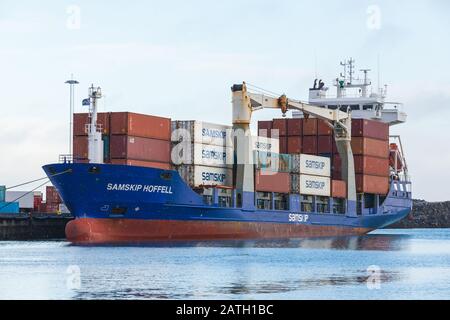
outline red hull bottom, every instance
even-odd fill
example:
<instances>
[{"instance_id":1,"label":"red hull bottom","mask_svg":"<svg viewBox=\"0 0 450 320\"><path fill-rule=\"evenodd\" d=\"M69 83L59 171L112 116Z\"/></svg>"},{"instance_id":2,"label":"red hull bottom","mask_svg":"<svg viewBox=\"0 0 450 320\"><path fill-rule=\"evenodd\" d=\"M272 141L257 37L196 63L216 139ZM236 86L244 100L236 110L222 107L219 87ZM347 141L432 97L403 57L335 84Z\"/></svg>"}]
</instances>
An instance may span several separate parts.
<instances>
[{"instance_id":1,"label":"red hull bottom","mask_svg":"<svg viewBox=\"0 0 450 320\"><path fill-rule=\"evenodd\" d=\"M66 236L69 241L75 244L97 244L120 243L139 243L157 241L194 241L217 240L247 240L270 239L302 238L359 235L366 234L373 229L330 226L322 226L300 225L268 223L240 222L194 221L150 220L115 219L102 219L80 218L68 223L66 227Z\"/></svg>"}]
</instances>

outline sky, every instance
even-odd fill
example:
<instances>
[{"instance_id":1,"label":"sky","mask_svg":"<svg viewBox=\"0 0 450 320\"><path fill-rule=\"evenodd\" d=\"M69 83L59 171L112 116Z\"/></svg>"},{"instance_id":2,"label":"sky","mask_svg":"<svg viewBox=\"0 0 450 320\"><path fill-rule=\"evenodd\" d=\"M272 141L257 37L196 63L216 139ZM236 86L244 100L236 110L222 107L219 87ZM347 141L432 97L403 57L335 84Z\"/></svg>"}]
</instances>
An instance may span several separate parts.
<instances>
[{"instance_id":1,"label":"sky","mask_svg":"<svg viewBox=\"0 0 450 320\"><path fill-rule=\"evenodd\" d=\"M407 123L393 128L392 133L401 134L413 183L414 197L431 201L450 200L450 137L450 45L448 41L450 2L446 0L431 0L363 1L359 0L283 1L252 0L230 1L105 1L101 0L79 1L20 1L0 0L0 183L8 186L45 176L40 166L58 161L58 155L68 153L69 129L69 88L63 83L73 75L80 83L75 90L76 112L86 111L81 105L91 83L102 87L104 95L100 105L100 111L130 111L170 117L174 119L195 119L226 124L231 122L231 85L243 81L302 100L308 100L308 90L316 75L328 83L341 72L340 61L353 56L358 67L372 69L372 79L376 84L379 70L381 84L388 84L388 101L402 101L409 117ZM253 121L280 116L273 111L259 111Z\"/></svg>"}]
</instances>

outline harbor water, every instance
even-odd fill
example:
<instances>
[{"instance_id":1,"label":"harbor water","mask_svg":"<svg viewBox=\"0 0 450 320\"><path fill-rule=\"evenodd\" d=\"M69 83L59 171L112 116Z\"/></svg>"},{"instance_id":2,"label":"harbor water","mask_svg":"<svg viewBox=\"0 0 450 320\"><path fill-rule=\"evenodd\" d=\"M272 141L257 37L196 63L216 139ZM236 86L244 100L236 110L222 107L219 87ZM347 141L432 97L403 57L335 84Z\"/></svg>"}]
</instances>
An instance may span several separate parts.
<instances>
[{"instance_id":1,"label":"harbor water","mask_svg":"<svg viewBox=\"0 0 450 320\"><path fill-rule=\"evenodd\" d=\"M450 299L450 229L417 229L413 230L381 230L362 237L355 237L277 241L194 243L162 244L147 246L109 247L81 247L73 246L64 241L44 242L0 242L0 299L264 299Z\"/></svg>"}]
</instances>

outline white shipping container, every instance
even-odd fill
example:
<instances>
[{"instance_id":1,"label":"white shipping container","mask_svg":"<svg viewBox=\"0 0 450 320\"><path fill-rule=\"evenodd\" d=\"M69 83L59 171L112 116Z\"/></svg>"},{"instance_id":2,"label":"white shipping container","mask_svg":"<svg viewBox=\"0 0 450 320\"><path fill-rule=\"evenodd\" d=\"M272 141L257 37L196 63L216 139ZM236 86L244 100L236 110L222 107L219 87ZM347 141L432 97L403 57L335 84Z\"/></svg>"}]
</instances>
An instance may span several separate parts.
<instances>
[{"instance_id":1,"label":"white shipping container","mask_svg":"<svg viewBox=\"0 0 450 320\"><path fill-rule=\"evenodd\" d=\"M197 165L217 167L229 167L233 165L234 161L234 155L233 148L213 145L209 145L197 143L194 144L190 143L177 143L172 148L171 160L174 165Z\"/></svg>"},{"instance_id":2,"label":"white shipping container","mask_svg":"<svg viewBox=\"0 0 450 320\"><path fill-rule=\"evenodd\" d=\"M187 165L183 165L178 167L177 166L177 170L184 181L192 187L197 187L206 185L211 186L218 186L233 187L233 169L224 168L201 166Z\"/></svg>"},{"instance_id":3,"label":"white shipping container","mask_svg":"<svg viewBox=\"0 0 450 320\"><path fill-rule=\"evenodd\" d=\"M224 125L204 122L200 121L188 120L190 121L172 121L172 142L190 141L190 142L203 144L233 147L233 142L231 137L232 127Z\"/></svg>"},{"instance_id":4,"label":"white shipping container","mask_svg":"<svg viewBox=\"0 0 450 320\"><path fill-rule=\"evenodd\" d=\"M315 176L300 174L300 185L299 190L301 195L307 195L324 196L329 197L331 192L331 179L328 177L319 176Z\"/></svg>"},{"instance_id":5,"label":"white shipping container","mask_svg":"<svg viewBox=\"0 0 450 320\"><path fill-rule=\"evenodd\" d=\"M331 163L330 158L303 154L301 154L299 158L294 158L301 163L299 163L299 168L300 174L313 175L328 177L332 176L331 175Z\"/></svg>"},{"instance_id":6,"label":"white shipping container","mask_svg":"<svg viewBox=\"0 0 450 320\"><path fill-rule=\"evenodd\" d=\"M5 201L8 202L19 202L19 208L22 209L33 209L34 207L34 194L33 192L23 191L6 191ZM21 198L18 200L16 199Z\"/></svg>"},{"instance_id":7,"label":"white shipping container","mask_svg":"<svg viewBox=\"0 0 450 320\"><path fill-rule=\"evenodd\" d=\"M279 140L270 138L257 136L253 136L252 139L252 151L274 153L278 154L279 152Z\"/></svg>"}]
</instances>

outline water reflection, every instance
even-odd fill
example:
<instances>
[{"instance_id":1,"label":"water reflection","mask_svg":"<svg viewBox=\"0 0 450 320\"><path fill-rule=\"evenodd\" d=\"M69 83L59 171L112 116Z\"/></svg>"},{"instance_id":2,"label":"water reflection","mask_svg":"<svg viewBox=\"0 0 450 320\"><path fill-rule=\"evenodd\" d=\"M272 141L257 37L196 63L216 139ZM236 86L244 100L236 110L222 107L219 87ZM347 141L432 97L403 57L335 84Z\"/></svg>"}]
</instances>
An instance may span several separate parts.
<instances>
[{"instance_id":1,"label":"water reflection","mask_svg":"<svg viewBox=\"0 0 450 320\"><path fill-rule=\"evenodd\" d=\"M158 242L128 245L121 245L131 247L147 247L164 248L177 247L182 248L199 247L249 248L293 248L316 249L351 250L398 251L407 249L409 245L408 241L412 236L405 234L371 234L363 236L333 237L292 239L270 240L247 240L243 241L239 240L205 241L186 241Z\"/></svg>"}]
</instances>

